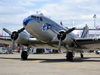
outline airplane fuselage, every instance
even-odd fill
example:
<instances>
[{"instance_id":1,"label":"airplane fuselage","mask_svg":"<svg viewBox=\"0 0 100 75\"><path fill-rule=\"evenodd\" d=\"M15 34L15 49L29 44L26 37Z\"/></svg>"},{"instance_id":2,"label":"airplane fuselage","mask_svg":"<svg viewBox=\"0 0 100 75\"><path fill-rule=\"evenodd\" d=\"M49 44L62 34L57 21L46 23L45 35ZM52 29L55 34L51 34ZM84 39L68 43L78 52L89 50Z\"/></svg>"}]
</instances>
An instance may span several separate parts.
<instances>
[{"instance_id":1,"label":"airplane fuselage","mask_svg":"<svg viewBox=\"0 0 100 75\"><path fill-rule=\"evenodd\" d=\"M64 31L67 31L67 29L65 29L61 26L52 20L42 15L34 15L36 16L32 15L27 18L25 20L24 18L23 25L28 32L34 37L43 42L49 42L53 40L58 36L56 35L60 33L58 32L62 30ZM71 40L77 36L72 33L68 33L70 34L66 35L66 39L62 41L64 42L63 43L67 44L71 43ZM47 25L50 25L51 29L47 28L50 27Z\"/></svg>"}]
</instances>

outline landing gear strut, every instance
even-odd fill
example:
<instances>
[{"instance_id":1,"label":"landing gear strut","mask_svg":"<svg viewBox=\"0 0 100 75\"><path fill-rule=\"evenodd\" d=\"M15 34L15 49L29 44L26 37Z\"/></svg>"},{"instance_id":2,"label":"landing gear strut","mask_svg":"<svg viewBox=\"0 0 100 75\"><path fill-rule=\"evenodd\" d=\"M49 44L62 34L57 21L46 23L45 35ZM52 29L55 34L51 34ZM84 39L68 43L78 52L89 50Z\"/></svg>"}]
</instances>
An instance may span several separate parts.
<instances>
[{"instance_id":1,"label":"landing gear strut","mask_svg":"<svg viewBox=\"0 0 100 75\"><path fill-rule=\"evenodd\" d=\"M20 50L21 46L22 45L18 44L18 49L17 50L19 54L20 52Z\"/></svg>"}]
</instances>

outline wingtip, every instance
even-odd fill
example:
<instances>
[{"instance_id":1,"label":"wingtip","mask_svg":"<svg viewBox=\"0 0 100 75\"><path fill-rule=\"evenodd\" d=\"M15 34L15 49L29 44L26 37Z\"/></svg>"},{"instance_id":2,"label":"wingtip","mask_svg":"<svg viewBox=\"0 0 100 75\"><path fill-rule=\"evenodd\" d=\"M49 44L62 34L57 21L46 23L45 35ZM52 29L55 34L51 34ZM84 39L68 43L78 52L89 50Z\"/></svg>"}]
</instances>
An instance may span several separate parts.
<instances>
[{"instance_id":1,"label":"wingtip","mask_svg":"<svg viewBox=\"0 0 100 75\"><path fill-rule=\"evenodd\" d=\"M76 29L76 27L73 28Z\"/></svg>"}]
</instances>

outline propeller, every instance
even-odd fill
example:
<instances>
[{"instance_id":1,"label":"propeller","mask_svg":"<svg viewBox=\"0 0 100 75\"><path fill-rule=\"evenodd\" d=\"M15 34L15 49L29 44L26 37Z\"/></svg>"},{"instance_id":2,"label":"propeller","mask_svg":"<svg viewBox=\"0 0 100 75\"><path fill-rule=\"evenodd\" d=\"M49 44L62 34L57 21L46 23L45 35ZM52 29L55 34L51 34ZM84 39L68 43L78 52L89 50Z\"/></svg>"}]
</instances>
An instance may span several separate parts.
<instances>
[{"instance_id":1,"label":"propeller","mask_svg":"<svg viewBox=\"0 0 100 75\"><path fill-rule=\"evenodd\" d=\"M61 48L61 41L62 41L60 37L58 48L58 51L61 52L60 50Z\"/></svg>"},{"instance_id":2,"label":"propeller","mask_svg":"<svg viewBox=\"0 0 100 75\"><path fill-rule=\"evenodd\" d=\"M8 33L11 37L12 41L12 50L14 50L14 43L15 41L18 37L19 33L21 33L25 28L24 27L22 28L21 29L17 31L13 31L12 33L8 30L5 28L3 28L4 31Z\"/></svg>"},{"instance_id":3,"label":"propeller","mask_svg":"<svg viewBox=\"0 0 100 75\"><path fill-rule=\"evenodd\" d=\"M71 32L77 28L75 27L72 28L65 32L63 31L59 32L59 34L57 36L59 40L58 51L61 52L61 41L65 39L67 34Z\"/></svg>"},{"instance_id":4,"label":"propeller","mask_svg":"<svg viewBox=\"0 0 100 75\"><path fill-rule=\"evenodd\" d=\"M10 35L13 33L11 32L5 28L1 29L3 30Z\"/></svg>"}]
</instances>

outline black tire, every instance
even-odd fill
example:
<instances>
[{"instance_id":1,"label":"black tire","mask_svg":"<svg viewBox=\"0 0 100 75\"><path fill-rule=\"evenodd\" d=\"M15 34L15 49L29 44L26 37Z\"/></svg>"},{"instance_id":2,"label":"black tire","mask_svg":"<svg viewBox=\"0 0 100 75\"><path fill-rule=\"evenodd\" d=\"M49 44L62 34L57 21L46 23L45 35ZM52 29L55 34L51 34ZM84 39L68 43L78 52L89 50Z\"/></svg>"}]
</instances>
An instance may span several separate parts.
<instances>
[{"instance_id":1,"label":"black tire","mask_svg":"<svg viewBox=\"0 0 100 75\"><path fill-rule=\"evenodd\" d=\"M98 50L97 52L96 50L96 54L99 54Z\"/></svg>"},{"instance_id":2,"label":"black tire","mask_svg":"<svg viewBox=\"0 0 100 75\"><path fill-rule=\"evenodd\" d=\"M27 58L27 52L26 51L22 51L21 55L21 59L24 60L28 59Z\"/></svg>"},{"instance_id":3,"label":"black tire","mask_svg":"<svg viewBox=\"0 0 100 75\"><path fill-rule=\"evenodd\" d=\"M68 52L67 57L67 61L73 61L73 56L72 52Z\"/></svg>"},{"instance_id":4,"label":"black tire","mask_svg":"<svg viewBox=\"0 0 100 75\"><path fill-rule=\"evenodd\" d=\"M81 54L81 58L83 58L83 54Z\"/></svg>"},{"instance_id":5,"label":"black tire","mask_svg":"<svg viewBox=\"0 0 100 75\"><path fill-rule=\"evenodd\" d=\"M18 50L18 53L20 53L20 50Z\"/></svg>"}]
</instances>

